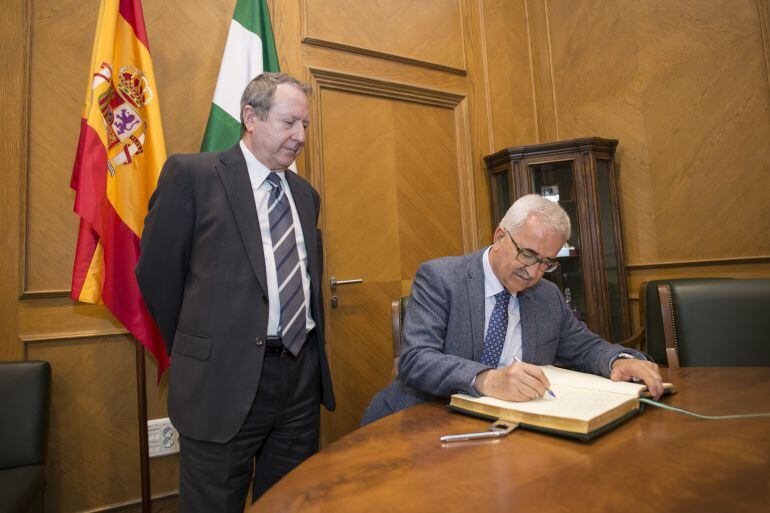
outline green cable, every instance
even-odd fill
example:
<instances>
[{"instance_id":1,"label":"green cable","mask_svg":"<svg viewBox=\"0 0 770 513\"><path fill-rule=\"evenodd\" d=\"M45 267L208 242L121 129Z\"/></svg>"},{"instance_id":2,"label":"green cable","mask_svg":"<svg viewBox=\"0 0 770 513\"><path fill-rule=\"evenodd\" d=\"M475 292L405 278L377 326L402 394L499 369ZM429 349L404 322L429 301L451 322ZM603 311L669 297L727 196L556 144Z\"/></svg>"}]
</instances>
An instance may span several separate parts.
<instances>
[{"instance_id":1,"label":"green cable","mask_svg":"<svg viewBox=\"0 0 770 513\"><path fill-rule=\"evenodd\" d=\"M657 407L685 414L699 418L709 420L734 419L739 419L763 417L770 417L770 413L757 413L747 414L725 415L718 416L704 415L692 412L679 408L671 406L646 398L640 398L639 401L646 404Z\"/></svg>"}]
</instances>

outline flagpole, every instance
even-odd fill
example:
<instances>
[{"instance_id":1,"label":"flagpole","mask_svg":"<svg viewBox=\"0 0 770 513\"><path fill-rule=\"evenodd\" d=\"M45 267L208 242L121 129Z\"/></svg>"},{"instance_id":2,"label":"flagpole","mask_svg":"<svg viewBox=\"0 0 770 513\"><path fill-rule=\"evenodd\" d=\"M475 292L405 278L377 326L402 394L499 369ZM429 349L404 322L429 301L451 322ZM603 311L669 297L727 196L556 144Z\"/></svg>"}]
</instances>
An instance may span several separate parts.
<instances>
[{"instance_id":1,"label":"flagpole","mask_svg":"<svg viewBox=\"0 0 770 513\"><path fill-rule=\"evenodd\" d=\"M141 484L142 506L142 513L151 513L151 499L148 439L147 416L146 380L145 365L145 352L144 345L135 340L136 356L137 393L138 405L138 423Z\"/></svg>"}]
</instances>

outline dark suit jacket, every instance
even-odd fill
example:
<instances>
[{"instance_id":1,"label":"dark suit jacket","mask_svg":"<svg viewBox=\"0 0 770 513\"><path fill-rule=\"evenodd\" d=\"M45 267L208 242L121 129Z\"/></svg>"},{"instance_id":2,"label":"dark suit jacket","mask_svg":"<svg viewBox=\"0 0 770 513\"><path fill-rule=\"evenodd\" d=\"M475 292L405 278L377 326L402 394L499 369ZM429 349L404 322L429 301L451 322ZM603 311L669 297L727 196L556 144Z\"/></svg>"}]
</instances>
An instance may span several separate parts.
<instances>
[{"instance_id":1,"label":"dark suit jacket","mask_svg":"<svg viewBox=\"0 0 770 513\"><path fill-rule=\"evenodd\" d=\"M364 415L364 423L435 397L446 397L454 393L463 393L475 396L481 395L471 384L474 376L489 368L479 362L484 340L485 305L482 255L482 251L468 255L436 259L423 264L416 274L405 319L398 379L376 397ZM541 281L518 294L521 319L522 345L522 360L541 366L559 362L577 370L609 377L611 359L621 352L628 352L644 358L642 354L608 342L592 332L572 315L556 285L546 280Z\"/></svg>"},{"instance_id":2,"label":"dark suit jacket","mask_svg":"<svg viewBox=\"0 0 770 513\"><path fill-rule=\"evenodd\" d=\"M171 357L169 397L169 414L179 433L197 440L225 442L237 433L252 405L259 383L264 354L268 315L268 300L263 250L256 207L246 163L238 144L225 152L170 156L164 165L156 190L151 197L141 243L141 255L135 272L144 299L159 328ZM321 289L322 271L322 243L320 231L316 228L320 203L318 194L308 182L289 170L286 175L300 220L307 251L311 298L311 313L316 323L323 404L331 411L335 403L324 345L324 319Z\"/></svg>"}]
</instances>

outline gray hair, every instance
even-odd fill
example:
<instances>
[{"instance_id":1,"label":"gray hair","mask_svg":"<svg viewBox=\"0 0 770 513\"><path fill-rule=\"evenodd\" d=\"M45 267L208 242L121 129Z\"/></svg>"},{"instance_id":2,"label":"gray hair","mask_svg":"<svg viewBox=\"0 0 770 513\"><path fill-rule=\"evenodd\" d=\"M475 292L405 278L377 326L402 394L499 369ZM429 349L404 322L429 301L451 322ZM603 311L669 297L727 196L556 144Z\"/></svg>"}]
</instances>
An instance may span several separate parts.
<instances>
[{"instance_id":1,"label":"gray hair","mask_svg":"<svg viewBox=\"0 0 770 513\"><path fill-rule=\"evenodd\" d=\"M536 194L530 194L521 197L513 203L501 220L499 225L505 229L512 233L516 233L530 216L535 216L548 227L563 237L565 241L569 238L571 231L571 224L568 215L562 207L557 203Z\"/></svg>"},{"instance_id":2,"label":"gray hair","mask_svg":"<svg viewBox=\"0 0 770 513\"><path fill-rule=\"evenodd\" d=\"M254 109L258 118L263 121L266 120L269 112L272 107L274 96L278 85L286 83L294 85L302 91L306 96L310 95L311 90L309 86L289 75L281 73L267 72L259 75L252 79L245 89L240 102L240 110L241 132L245 132L245 126L243 116L244 106L249 105Z\"/></svg>"}]
</instances>

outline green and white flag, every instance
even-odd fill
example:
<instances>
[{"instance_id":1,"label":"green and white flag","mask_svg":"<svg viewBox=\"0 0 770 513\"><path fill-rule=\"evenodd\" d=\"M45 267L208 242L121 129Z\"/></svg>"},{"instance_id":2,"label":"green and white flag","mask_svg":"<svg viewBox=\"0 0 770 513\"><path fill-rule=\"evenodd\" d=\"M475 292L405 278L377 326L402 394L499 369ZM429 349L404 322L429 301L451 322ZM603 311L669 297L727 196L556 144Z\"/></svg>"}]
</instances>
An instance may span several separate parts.
<instances>
[{"instance_id":1,"label":"green and white flag","mask_svg":"<svg viewBox=\"0 0 770 513\"><path fill-rule=\"evenodd\" d=\"M279 71L279 64L266 0L237 0L222 60L210 114L201 147L201 151L220 151L230 148L240 139L240 99L245 88L251 79L263 72Z\"/></svg>"}]
</instances>

